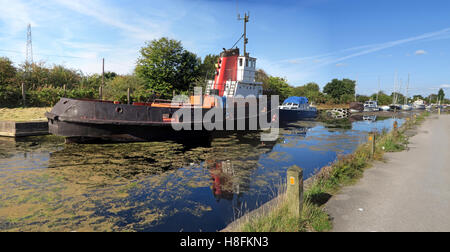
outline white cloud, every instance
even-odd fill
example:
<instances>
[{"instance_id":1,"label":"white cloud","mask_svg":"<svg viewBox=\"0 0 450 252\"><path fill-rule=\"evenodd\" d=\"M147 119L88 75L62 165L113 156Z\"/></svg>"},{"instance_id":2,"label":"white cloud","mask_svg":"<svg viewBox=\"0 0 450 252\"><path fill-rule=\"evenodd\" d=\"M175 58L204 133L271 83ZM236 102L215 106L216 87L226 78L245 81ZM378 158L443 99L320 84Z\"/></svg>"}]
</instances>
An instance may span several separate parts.
<instances>
[{"instance_id":1,"label":"white cloud","mask_svg":"<svg viewBox=\"0 0 450 252\"><path fill-rule=\"evenodd\" d=\"M424 50L417 50L417 52L416 50L414 54L417 55L423 55L428 53Z\"/></svg>"},{"instance_id":2,"label":"white cloud","mask_svg":"<svg viewBox=\"0 0 450 252\"><path fill-rule=\"evenodd\" d=\"M442 88L450 88L450 84L443 84L439 87Z\"/></svg>"}]
</instances>

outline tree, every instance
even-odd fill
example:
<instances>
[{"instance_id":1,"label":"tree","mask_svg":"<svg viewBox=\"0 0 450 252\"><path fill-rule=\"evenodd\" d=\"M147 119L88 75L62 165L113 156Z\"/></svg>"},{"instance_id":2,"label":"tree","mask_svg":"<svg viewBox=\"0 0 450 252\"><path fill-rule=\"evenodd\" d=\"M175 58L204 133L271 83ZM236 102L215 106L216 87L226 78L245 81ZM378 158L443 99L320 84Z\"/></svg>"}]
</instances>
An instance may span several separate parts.
<instances>
[{"instance_id":1,"label":"tree","mask_svg":"<svg viewBox=\"0 0 450 252\"><path fill-rule=\"evenodd\" d=\"M267 80L266 81L268 88L267 90L268 94L273 95L279 95L279 101L282 102L287 98L292 95L292 88L287 82L284 78L278 77L269 76Z\"/></svg>"},{"instance_id":2,"label":"tree","mask_svg":"<svg viewBox=\"0 0 450 252\"><path fill-rule=\"evenodd\" d=\"M323 90L323 92L329 95L335 100L340 100L342 95L346 95L345 100L348 100L347 96L348 97L355 94L355 81L348 79L339 80L337 79L333 79L332 81L326 84Z\"/></svg>"},{"instance_id":3,"label":"tree","mask_svg":"<svg viewBox=\"0 0 450 252\"><path fill-rule=\"evenodd\" d=\"M440 88L438 92L438 93L437 97L439 101L443 101L445 96L445 94L442 88Z\"/></svg>"},{"instance_id":4,"label":"tree","mask_svg":"<svg viewBox=\"0 0 450 252\"><path fill-rule=\"evenodd\" d=\"M414 101L421 99L419 100L425 100L425 98L421 95L414 95L413 98Z\"/></svg>"},{"instance_id":5,"label":"tree","mask_svg":"<svg viewBox=\"0 0 450 252\"><path fill-rule=\"evenodd\" d=\"M138 98L135 100L139 100L141 94L144 96L145 90L145 81L135 75L127 75L123 76L116 76L115 78L111 79L107 82L105 86L105 97L110 100L125 102L127 101L127 93L129 87L130 91L135 95L132 96Z\"/></svg>"},{"instance_id":6,"label":"tree","mask_svg":"<svg viewBox=\"0 0 450 252\"><path fill-rule=\"evenodd\" d=\"M386 94L382 91L378 92L378 105L387 105L392 104L392 97ZM377 98L377 93L373 94L372 94L370 98L373 100L376 100Z\"/></svg>"},{"instance_id":7,"label":"tree","mask_svg":"<svg viewBox=\"0 0 450 252\"><path fill-rule=\"evenodd\" d=\"M71 89L79 83L81 79L81 75L78 71L71 69L69 69L61 65L54 65L53 68L49 69L49 71L46 85L54 87L63 87L65 84L68 89Z\"/></svg>"},{"instance_id":8,"label":"tree","mask_svg":"<svg viewBox=\"0 0 450 252\"><path fill-rule=\"evenodd\" d=\"M163 37L163 38L146 42L146 46L142 47L140 51L140 56L137 61L135 72L137 76L145 80L147 88L156 92L166 98L171 97L173 89L177 92L186 91L190 89L190 88L199 76L199 68L201 60L194 54L184 49L181 42Z\"/></svg>"},{"instance_id":9,"label":"tree","mask_svg":"<svg viewBox=\"0 0 450 252\"><path fill-rule=\"evenodd\" d=\"M200 78L204 78L206 80L210 80L214 79L215 74L216 70L216 66L215 66L218 62L219 56L217 55L209 54L205 56L202 63L199 68L200 68L199 71Z\"/></svg>"},{"instance_id":10,"label":"tree","mask_svg":"<svg viewBox=\"0 0 450 252\"><path fill-rule=\"evenodd\" d=\"M372 98L364 95L357 95L357 96L356 98L357 102L361 102L363 103L371 99Z\"/></svg>"},{"instance_id":11,"label":"tree","mask_svg":"<svg viewBox=\"0 0 450 252\"><path fill-rule=\"evenodd\" d=\"M402 94L397 92L393 92L391 95L392 101L392 103L403 104L405 100L405 96ZM395 96L395 100L394 98Z\"/></svg>"},{"instance_id":12,"label":"tree","mask_svg":"<svg viewBox=\"0 0 450 252\"><path fill-rule=\"evenodd\" d=\"M10 84L14 82L17 71L12 62L9 58L4 57L0 57L0 88Z\"/></svg>"},{"instance_id":13,"label":"tree","mask_svg":"<svg viewBox=\"0 0 450 252\"><path fill-rule=\"evenodd\" d=\"M255 81L258 82L262 82L264 87L264 83L266 83L269 77L269 76L264 70L260 69L258 69L255 74Z\"/></svg>"},{"instance_id":14,"label":"tree","mask_svg":"<svg viewBox=\"0 0 450 252\"><path fill-rule=\"evenodd\" d=\"M310 82L305 85L304 86L306 92L320 92L320 88L318 84L314 82Z\"/></svg>"}]
</instances>

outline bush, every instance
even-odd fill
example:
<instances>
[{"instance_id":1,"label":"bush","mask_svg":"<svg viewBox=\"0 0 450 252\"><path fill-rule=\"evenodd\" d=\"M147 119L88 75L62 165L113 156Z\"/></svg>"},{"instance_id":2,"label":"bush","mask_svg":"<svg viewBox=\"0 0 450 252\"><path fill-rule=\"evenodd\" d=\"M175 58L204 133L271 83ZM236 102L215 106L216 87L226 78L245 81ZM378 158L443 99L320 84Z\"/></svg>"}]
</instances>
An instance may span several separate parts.
<instances>
[{"instance_id":1,"label":"bush","mask_svg":"<svg viewBox=\"0 0 450 252\"><path fill-rule=\"evenodd\" d=\"M0 87L0 107L17 107L22 105L22 97L20 88L15 88L11 86L6 86L4 87Z\"/></svg>"}]
</instances>

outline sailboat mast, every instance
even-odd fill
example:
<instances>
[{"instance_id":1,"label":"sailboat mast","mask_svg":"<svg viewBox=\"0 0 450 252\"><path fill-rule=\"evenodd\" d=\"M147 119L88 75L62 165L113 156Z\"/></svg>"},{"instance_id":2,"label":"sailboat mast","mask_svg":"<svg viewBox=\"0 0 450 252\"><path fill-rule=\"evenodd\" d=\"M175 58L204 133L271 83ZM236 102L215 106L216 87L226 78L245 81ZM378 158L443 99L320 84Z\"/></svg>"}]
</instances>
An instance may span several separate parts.
<instances>
[{"instance_id":1,"label":"sailboat mast","mask_svg":"<svg viewBox=\"0 0 450 252\"><path fill-rule=\"evenodd\" d=\"M397 84L398 80L397 75L397 71L395 74L394 81L393 100L393 104L396 104L397 96Z\"/></svg>"},{"instance_id":2,"label":"sailboat mast","mask_svg":"<svg viewBox=\"0 0 450 252\"><path fill-rule=\"evenodd\" d=\"M404 100L405 106L407 104L408 98L408 94L409 84L410 78L410 74L408 74L408 80L406 90L405 102Z\"/></svg>"},{"instance_id":3,"label":"sailboat mast","mask_svg":"<svg viewBox=\"0 0 450 252\"><path fill-rule=\"evenodd\" d=\"M376 101L378 104L378 100L380 91L380 77L378 77L378 91L376 97Z\"/></svg>"}]
</instances>

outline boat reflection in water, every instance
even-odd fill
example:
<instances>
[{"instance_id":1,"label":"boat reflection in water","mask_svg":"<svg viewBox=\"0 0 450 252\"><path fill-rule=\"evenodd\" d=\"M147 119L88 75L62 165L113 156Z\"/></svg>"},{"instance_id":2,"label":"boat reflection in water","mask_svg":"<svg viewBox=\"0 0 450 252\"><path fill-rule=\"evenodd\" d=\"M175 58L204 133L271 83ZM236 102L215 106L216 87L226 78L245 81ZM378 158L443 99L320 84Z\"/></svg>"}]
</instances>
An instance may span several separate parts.
<instances>
[{"instance_id":1,"label":"boat reflection in water","mask_svg":"<svg viewBox=\"0 0 450 252\"><path fill-rule=\"evenodd\" d=\"M353 152L361 142L366 142L367 131L392 126L392 119L380 120L374 122L356 121L343 123L351 129L322 122L310 121L293 122L280 128L280 139L275 142L260 142L260 133L233 134L212 138L209 144L198 145L168 141L113 144L77 144L65 145L63 138L51 136L29 138L16 142L0 140L0 153L6 153L0 157L0 230L6 231L214 231L222 229L229 223L243 214L260 206L274 197L278 187L285 178L287 168L295 164L303 169L305 180L319 169L336 160L337 156Z\"/></svg>"}]
</instances>

